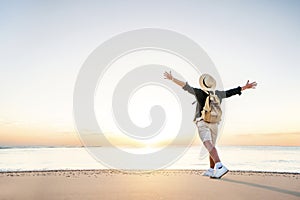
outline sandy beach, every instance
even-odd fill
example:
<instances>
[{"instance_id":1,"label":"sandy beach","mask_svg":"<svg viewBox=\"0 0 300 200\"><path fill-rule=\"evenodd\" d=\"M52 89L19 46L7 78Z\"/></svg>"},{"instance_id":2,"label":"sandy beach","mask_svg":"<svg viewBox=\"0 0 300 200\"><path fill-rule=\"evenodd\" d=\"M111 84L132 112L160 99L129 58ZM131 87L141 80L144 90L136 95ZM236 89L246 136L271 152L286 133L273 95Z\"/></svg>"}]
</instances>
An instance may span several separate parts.
<instances>
[{"instance_id":1,"label":"sandy beach","mask_svg":"<svg viewBox=\"0 0 300 200\"><path fill-rule=\"evenodd\" d=\"M71 170L69 171L52 171L30 172L6 172L0 173L0 189L1 187L0 199L102 199L141 199L145 200L156 199L207 199L211 200L218 199L246 199L270 199L274 200L291 199L300 199L300 174L290 173L248 172L231 171L225 176L219 180L201 176L203 171L193 170L165 170L143 173L126 172L111 170Z\"/></svg>"}]
</instances>

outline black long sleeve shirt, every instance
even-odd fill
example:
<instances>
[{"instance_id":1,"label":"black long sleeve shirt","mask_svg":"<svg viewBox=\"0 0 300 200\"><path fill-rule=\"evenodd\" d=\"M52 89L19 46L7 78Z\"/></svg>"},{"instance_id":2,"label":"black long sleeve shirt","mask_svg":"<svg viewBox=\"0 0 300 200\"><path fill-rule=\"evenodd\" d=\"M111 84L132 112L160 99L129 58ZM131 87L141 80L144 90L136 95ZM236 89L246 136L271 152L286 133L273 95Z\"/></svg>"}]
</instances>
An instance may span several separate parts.
<instances>
[{"instance_id":1,"label":"black long sleeve shirt","mask_svg":"<svg viewBox=\"0 0 300 200\"><path fill-rule=\"evenodd\" d=\"M183 89L184 90L195 96L197 101L196 111L195 113L194 122L197 118L201 117L201 111L202 111L205 104L205 101L208 95L206 92L198 88L194 88L189 85L187 81L185 85L185 86L182 87ZM221 103L223 98L227 98L237 94L241 95L241 91L242 89L239 85L239 87L224 91L222 91L216 90L215 93L218 97L220 99L220 103Z\"/></svg>"}]
</instances>

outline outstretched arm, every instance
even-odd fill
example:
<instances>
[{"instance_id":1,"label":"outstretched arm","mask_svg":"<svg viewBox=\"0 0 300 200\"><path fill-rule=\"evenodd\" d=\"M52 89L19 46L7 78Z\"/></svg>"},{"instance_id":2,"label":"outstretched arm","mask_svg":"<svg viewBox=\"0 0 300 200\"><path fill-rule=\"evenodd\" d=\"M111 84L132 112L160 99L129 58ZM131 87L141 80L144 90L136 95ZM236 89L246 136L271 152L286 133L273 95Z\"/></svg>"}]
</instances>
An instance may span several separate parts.
<instances>
[{"instance_id":1,"label":"outstretched arm","mask_svg":"<svg viewBox=\"0 0 300 200\"><path fill-rule=\"evenodd\" d=\"M181 81L173 77L171 71L168 73L169 72L164 72L164 78L172 81L181 87L182 87L182 89L190 93L191 94L195 95L195 88L192 87L186 82Z\"/></svg>"},{"instance_id":2,"label":"outstretched arm","mask_svg":"<svg viewBox=\"0 0 300 200\"><path fill-rule=\"evenodd\" d=\"M236 88L231 89L224 91L217 91L218 95L221 99L223 98L227 98L237 94L241 95L241 93L243 90L250 89L256 89L254 88L258 85L257 84L256 82L249 83L249 80L248 80L245 86L241 87L240 86Z\"/></svg>"},{"instance_id":3,"label":"outstretched arm","mask_svg":"<svg viewBox=\"0 0 300 200\"><path fill-rule=\"evenodd\" d=\"M178 85L182 87L184 87L186 83L175 78L173 76L171 72L171 70L168 74L168 72L164 72L164 79L167 79L172 81Z\"/></svg>"}]
</instances>

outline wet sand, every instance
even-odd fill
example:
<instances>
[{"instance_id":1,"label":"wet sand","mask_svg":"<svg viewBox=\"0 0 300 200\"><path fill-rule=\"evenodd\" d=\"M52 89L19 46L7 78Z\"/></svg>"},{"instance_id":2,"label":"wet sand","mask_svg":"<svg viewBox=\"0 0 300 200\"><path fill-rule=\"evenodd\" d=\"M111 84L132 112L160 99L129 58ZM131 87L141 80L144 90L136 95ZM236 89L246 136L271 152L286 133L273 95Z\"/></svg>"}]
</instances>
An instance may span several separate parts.
<instances>
[{"instance_id":1,"label":"wet sand","mask_svg":"<svg viewBox=\"0 0 300 200\"><path fill-rule=\"evenodd\" d=\"M229 173L221 179L211 179L201 175L203 171L193 170L164 170L145 173L133 172L125 172L113 170L69 170L67 171L51 171L29 172L4 172L0 173L0 199L86 199L119 199L130 200L135 199L139 200L168 199L182 200L185 199L204 199L215 200L225 199L236 200L269 199L275 200L290 199L300 200L300 174L296 173L245 172L234 171Z\"/></svg>"}]
</instances>

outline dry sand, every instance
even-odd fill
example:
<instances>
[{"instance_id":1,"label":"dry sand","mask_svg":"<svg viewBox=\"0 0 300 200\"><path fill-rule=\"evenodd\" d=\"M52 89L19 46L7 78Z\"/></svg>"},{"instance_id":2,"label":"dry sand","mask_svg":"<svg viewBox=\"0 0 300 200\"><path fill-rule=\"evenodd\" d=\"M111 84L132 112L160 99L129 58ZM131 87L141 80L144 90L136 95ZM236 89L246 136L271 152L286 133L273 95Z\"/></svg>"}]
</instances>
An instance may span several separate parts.
<instances>
[{"instance_id":1,"label":"dry sand","mask_svg":"<svg viewBox=\"0 0 300 200\"><path fill-rule=\"evenodd\" d=\"M140 200L169 199L176 200L195 199L224 200L228 199L232 200L269 199L275 200L290 199L300 200L300 174L278 173L254 172L230 172L220 180L212 179L201 176L202 171L192 170L165 170L146 173L127 173L111 170L96 170L80 171L58 171L28 172L0 173L0 199L81 199L95 199L99 200L108 199L136 199Z\"/></svg>"}]
</instances>

